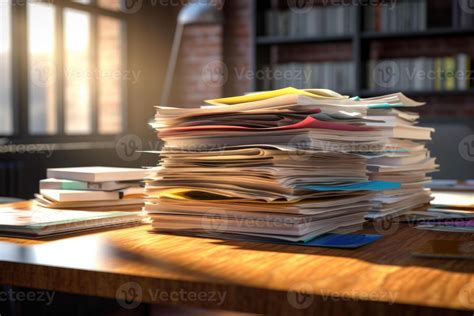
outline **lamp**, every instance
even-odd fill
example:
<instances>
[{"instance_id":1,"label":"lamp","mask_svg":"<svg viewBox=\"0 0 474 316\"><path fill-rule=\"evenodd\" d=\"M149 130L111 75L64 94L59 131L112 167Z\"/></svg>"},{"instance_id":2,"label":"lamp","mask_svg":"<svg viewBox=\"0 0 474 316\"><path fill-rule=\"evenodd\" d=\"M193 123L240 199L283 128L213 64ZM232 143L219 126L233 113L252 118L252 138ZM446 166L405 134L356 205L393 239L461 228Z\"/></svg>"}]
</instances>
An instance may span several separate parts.
<instances>
[{"instance_id":1,"label":"lamp","mask_svg":"<svg viewBox=\"0 0 474 316\"><path fill-rule=\"evenodd\" d=\"M201 1L193 2L184 6L179 13L177 21L177 28L175 34L170 58L168 68L166 74L163 91L161 99L161 105L168 105L169 98L171 93L172 85L183 34L184 28L185 26L194 25L204 25L221 24L223 21L222 11L208 1Z\"/></svg>"}]
</instances>

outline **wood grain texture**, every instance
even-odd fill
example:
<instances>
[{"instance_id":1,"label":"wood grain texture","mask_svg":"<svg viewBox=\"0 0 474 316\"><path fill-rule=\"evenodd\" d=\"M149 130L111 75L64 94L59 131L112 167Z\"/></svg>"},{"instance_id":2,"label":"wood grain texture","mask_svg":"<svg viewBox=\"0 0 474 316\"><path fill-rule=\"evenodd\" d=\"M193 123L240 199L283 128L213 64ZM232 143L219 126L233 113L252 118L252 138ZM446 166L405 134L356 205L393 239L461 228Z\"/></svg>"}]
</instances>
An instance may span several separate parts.
<instances>
[{"instance_id":1,"label":"wood grain texture","mask_svg":"<svg viewBox=\"0 0 474 316\"><path fill-rule=\"evenodd\" d=\"M473 235L422 231L400 224L397 229L386 229L387 236L371 245L354 250L342 250L186 237L151 233L149 225L45 241L33 241L11 238L0 238L0 284L46 289L77 294L116 298L122 291L141 290L141 296L135 299L150 303L178 305L280 315L352 313L350 315L385 314L418 314L439 315L462 314L471 315L474 310L474 261L431 259L422 259L411 256L412 251L431 239L474 240ZM369 226L364 232L377 232Z\"/></svg>"}]
</instances>

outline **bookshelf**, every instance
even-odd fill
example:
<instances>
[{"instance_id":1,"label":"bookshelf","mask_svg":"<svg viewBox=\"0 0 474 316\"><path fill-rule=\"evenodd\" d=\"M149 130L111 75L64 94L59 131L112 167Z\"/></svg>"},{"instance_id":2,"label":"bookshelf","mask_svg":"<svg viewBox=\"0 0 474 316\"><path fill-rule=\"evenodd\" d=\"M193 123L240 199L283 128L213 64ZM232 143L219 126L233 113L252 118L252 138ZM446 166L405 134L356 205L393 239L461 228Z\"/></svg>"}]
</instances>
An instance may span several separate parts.
<instances>
[{"instance_id":1,"label":"bookshelf","mask_svg":"<svg viewBox=\"0 0 474 316\"><path fill-rule=\"evenodd\" d=\"M425 29L409 31L405 30L397 31L373 31L367 30L368 9L361 5L351 5L350 34L330 34L323 36L314 35L310 36L268 35L269 24L267 15L269 10L290 11L291 1L272 0L266 1L253 0L252 62L253 70L258 71L266 68L273 69L280 64L291 63L324 63L330 61L347 61L352 63L354 70L351 74L354 86L348 91L340 91L346 94L369 97L374 95L393 92L400 89L381 88L375 89L369 87L369 77L372 73L369 69L369 61L374 60L378 61L407 58L424 58L426 54L430 58L444 57L464 53L471 61L470 65L474 64L474 26L462 28L460 24L460 14L459 0L427 0L425 21ZM459 89L432 88L426 89L402 89L407 95L415 97L434 97L465 96L474 100L474 86L471 78L467 88ZM413 43L413 48L408 53L404 51L396 52L387 48L391 55L387 57L378 57L378 53L374 51L374 47L386 45L390 48L390 42ZM440 41L457 41L468 40L467 51L463 52L463 48L456 42L452 45L453 49L439 46ZM253 82L253 90L264 90L275 83L271 77L272 84L256 78ZM418 56L417 47L418 43L424 43L429 49L428 53L421 50ZM308 0L313 6L322 6L329 1ZM326 59L322 58L321 50L326 50L329 46ZM317 53L315 58L310 54L312 50ZM299 13L300 18L310 11ZM294 51L303 53L294 55ZM474 21L474 13L470 16ZM468 66L471 71L473 66Z\"/></svg>"},{"instance_id":2,"label":"bookshelf","mask_svg":"<svg viewBox=\"0 0 474 316\"><path fill-rule=\"evenodd\" d=\"M282 36L256 36L256 45L276 45L280 44L303 43L308 43L331 42L336 42L351 41L353 36L337 36L315 37L295 37L291 38Z\"/></svg>"}]
</instances>

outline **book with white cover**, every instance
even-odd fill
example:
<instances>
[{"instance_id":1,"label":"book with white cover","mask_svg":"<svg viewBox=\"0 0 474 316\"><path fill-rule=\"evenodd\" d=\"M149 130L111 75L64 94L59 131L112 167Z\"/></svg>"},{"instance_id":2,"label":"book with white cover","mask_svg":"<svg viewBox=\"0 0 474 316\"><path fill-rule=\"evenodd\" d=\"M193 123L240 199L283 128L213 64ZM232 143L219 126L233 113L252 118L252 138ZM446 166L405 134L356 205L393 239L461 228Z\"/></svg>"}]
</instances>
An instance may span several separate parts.
<instances>
[{"instance_id":1,"label":"book with white cover","mask_svg":"<svg viewBox=\"0 0 474 316\"><path fill-rule=\"evenodd\" d=\"M102 191L114 191L127 188L134 186L140 186L140 181L117 182L119 181L97 182L88 182L71 180L63 179L58 179L50 178L48 179L44 179L40 181L40 189L66 190L79 190Z\"/></svg>"},{"instance_id":2,"label":"book with white cover","mask_svg":"<svg viewBox=\"0 0 474 316\"><path fill-rule=\"evenodd\" d=\"M89 201L114 201L119 200L123 197L135 195L135 196L144 195L144 188L140 187L136 187L117 191L96 191L74 190L56 190L44 189L40 190L40 194L49 199L54 201L61 202L71 202L78 201L82 202Z\"/></svg>"},{"instance_id":3,"label":"book with white cover","mask_svg":"<svg viewBox=\"0 0 474 316\"><path fill-rule=\"evenodd\" d=\"M145 201L141 198L125 198L117 200L103 201L76 201L62 202L54 201L40 194L35 194L35 204L42 207L57 209L84 209L95 211L104 210L104 211L124 209L129 209L135 211L141 209Z\"/></svg>"},{"instance_id":4,"label":"book with white cover","mask_svg":"<svg viewBox=\"0 0 474 316\"><path fill-rule=\"evenodd\" d=\"M141 180L145 178L148 172L146 169L132 168L101 167L76 167L72 168L62 168L48 169L47 174L48 178L54 178L90 182L124 181Z\"/></svg>"},{"instance_id":5,"label":"book with white cover","mask_svg":"<svg viewBox=\"0 0 474 316\"><path fill-rule=\"evenodd\" d=\"M69 190L54 190L44 189L40 191L41 195L51 200L61 202L84 201L111 201L120 199L120 193L117 191L105 192L107 191L91 191Z\"/></svg>"}]
</instances>

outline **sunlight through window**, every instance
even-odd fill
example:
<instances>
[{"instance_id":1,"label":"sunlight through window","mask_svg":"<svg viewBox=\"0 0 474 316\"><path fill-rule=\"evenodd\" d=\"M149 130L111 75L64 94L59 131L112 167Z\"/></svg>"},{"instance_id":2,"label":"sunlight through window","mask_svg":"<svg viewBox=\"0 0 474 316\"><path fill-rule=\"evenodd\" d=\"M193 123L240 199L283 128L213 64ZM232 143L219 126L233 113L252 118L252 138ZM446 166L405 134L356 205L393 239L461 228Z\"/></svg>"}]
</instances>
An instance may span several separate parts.
<instances>
[{"instance_id":1,"label":"sunlight through window","mask_svg":"<svg viewBox=\"0 0 474 316\"><path fill-rule=\"evenodd\" d=\"M28 45L29 77L29 129L31 134L53 134L57 132L56 89L55 38L55 7L49 4L33 3L28 3Z\"/></svg>"},{"instance_id":2,"label":"sunlight through window","mask_svg":"<svg viewBox=\"0 0 474 316\"><path fill-rule=\"evenodd\" d=\"M0 135L9 135L13 133L13 124L11 94L11 35L10 37L11 29L11 7L3 2L0 2Z\"/></svg>"}]
</instances>

